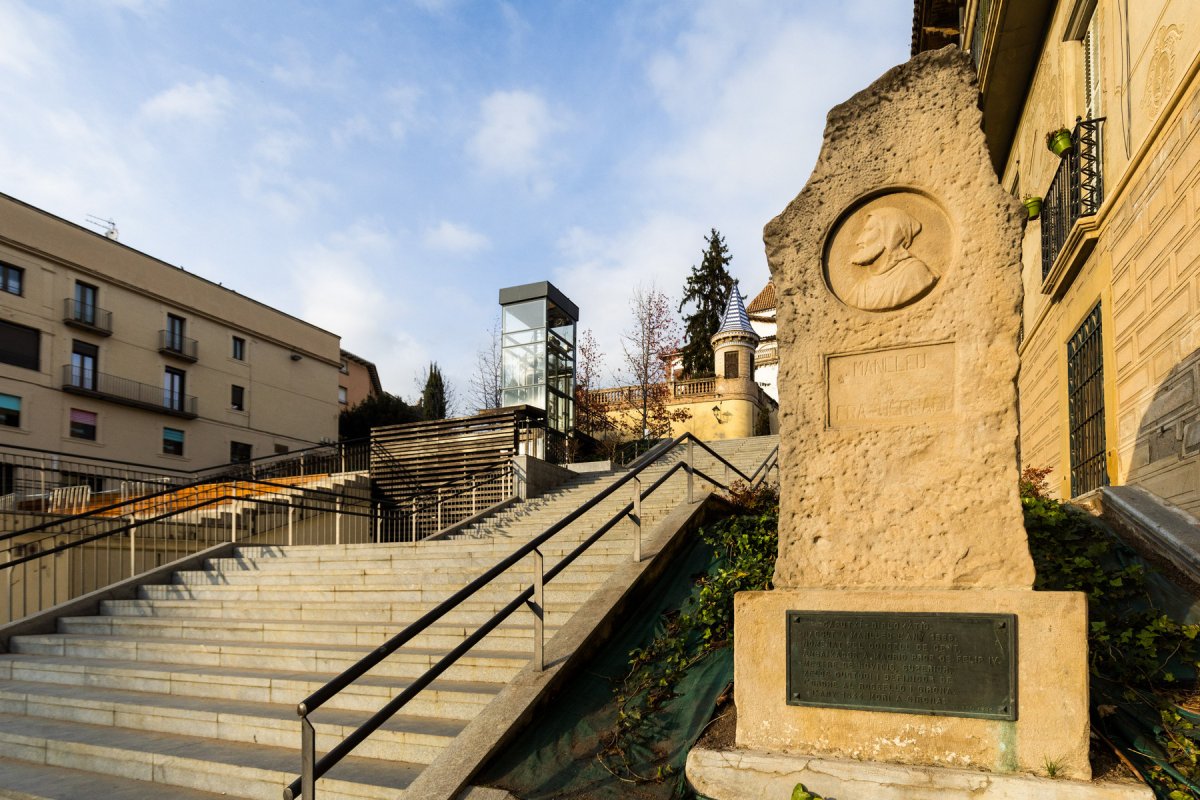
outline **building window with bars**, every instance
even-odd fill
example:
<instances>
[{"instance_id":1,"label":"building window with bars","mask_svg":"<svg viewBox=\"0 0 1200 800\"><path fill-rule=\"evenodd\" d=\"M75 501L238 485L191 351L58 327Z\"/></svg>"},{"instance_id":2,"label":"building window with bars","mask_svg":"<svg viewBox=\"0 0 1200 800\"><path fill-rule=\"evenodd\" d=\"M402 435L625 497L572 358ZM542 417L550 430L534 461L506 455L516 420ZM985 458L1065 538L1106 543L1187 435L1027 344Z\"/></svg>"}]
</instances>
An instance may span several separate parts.
<instances>
[{"instance_id":1,"label":"building window with bars","mask_svg":"<svg viewBox=\"0 0 1200 800\"><path fill-rule=\"evenodd\" d=\"M1098 302L1067 342L1068 382L1068 404L1070 448L1071 496L1076 497L1108 484L1104 405L1103 344L1101 318L1101 306Z\"/></svg>"}]
</instances>

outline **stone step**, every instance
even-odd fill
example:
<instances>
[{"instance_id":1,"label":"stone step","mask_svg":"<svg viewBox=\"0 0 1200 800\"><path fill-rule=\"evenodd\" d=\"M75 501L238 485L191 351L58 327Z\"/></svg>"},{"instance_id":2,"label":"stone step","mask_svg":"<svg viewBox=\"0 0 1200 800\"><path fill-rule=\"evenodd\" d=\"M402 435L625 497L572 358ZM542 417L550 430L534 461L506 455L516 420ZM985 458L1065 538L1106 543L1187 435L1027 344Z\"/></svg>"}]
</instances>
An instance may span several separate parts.
<instances>
[{"instance_id":1,"label":"stone step","mask_svg":"<svg viewBox=\"0 0 1200 800\"><path fill-rule=\"evenodd\" d=\"M379 586L318 586L299 589L303 604L327 603L336 605L376 603L397 609L406 608L416 611L428 610L454 593L455 589L444 586L440 588L387 588ZM140 587L139 598L157 600L186 599L257 603L285 602L297 596L297 588L284 585L195 585L167 584ZM466 610L498 610L514 597L516 592L485 587L457 607ZM546 585L547 608L559 604L580 604L594 593L590 588L572 589L568 585L552 582Z\"/></svg>"},{"instance_id":2,"label":"stone step","mask_svg":"<svg viewBox=\"0 0 1200 800\"><path fill-rule=\"evenodd\" d=\"M162 637L91 636L84 634L48 634L14 637L10 643L11 653L21 655L45 655L81 659L102 659L196 667L270 668L279 670L339 674L371 653L375 647L364 645L331 646L325 643L281 643ZM473 650L450 667L444 675L447 680L471 682L507 682L528 663L532 649L531 637L515 652ZM446 654L446 650L406 646L372 669L373 675L410 680L419 677Z\"/></svg>"},{"instance_id":3,"label":"stone step","mask_svg":"<svg viewBox=\"0 0 1200 800\"><path fill-rule=\"evenodd\" d=\"M478 574L449 571L405 574L387 569L340 569L322 570L277 568L273 570L200 570L175 572L170 585L249 585L270 586L279 585L298 586L315 585L319 582L343 587L360 586L394 587L401 586L408 582L431 589L450 585L455 591ZM592 569L577 570L568 569L553 582L559 585L568 585L577 590L588 589L593 590L603 584L609 570L593 565ZM520 570L518 566L504 576L514 575L511 580L496 580L491 586L508 591L529 586L533 576L527 570Z\"/></svg>"},{"instance_id":4,"label":"stone step","mask_svg":"<svg viewBox=\"0 0 1200 800\"><path fill-rule=\"evenodd\" d=\"M0 800L78 800L82 798L101 798L105 800L147 800L155 790L147 787L145 782L76 769L26 762L0 756L0 774L3 784L0 788ZM229 795L171 786L168 792L157 792L170 795L171 800L229 800Z\"/></svg>"},{"instance_id":5,"label":"stone step","mask_svg":"<svg viewBox=\"0 0 1200 800\"><path fill-rule=\"evenodd\" d=\"M232 748L217 740L168 733L139 731L122 727L91 725L0 713L0 752L10 759L77 769L160 785L160 797L170 797L175 786L257 800L277 800L298 769L297 747L274 747L246 742ZM419 772L420 765L350 756L316 785L321 800L395 800Z\"/></svg>"},{"instance_id":6,"label":"stone step","mask_svg":"<svg viewBox=\"0 0 1200 800\"><path fill-rule=\"evenodd\" d=\"M156 616L98 616L61 618L58 624L59 633L68 635L138 637L164 639L202 637L233 642L260 642L268 644L311 644L318 641L323 648L344 645L376 647L404 629L400 624L378 624L250 619L238 620L221 617L218 607L210 617L188 616L191 604L171 604L169 608L159 608ZM533 628L506 621L489 633L477 647L488 651L524 653L531 645ZM431 626L411 640L411 647L443 650L453 648L474 630L474 626L452 625L440 622ZM547 624L545 636L550 637L557 629Z\"/></svg>"},{"instance_id":7,"label":"stone step","mask_svg":"<svg viewBox=\"0 0 1200 800\"><path fill-rule=\"evenodd\" d=\"M0 713L24 715L37 718L168 733L186 731L188 735L232 742L264 744L279 747L295 747L299 739L299 721L294 708L280 704L268 704L95 688L82 697L70 686L11 680L0 686ZM390 759L426 765L463 729L465 722L396 715L354 751L360 757ZM320 709L312 715L319 753L328 751L368 719L369 713Z\"/></svg>"},{"instance_id":8,"label":"stone step","mask_svg":"<svg viewBox=\"0 0 1200 800\"><path fill-rule=\"evenodd\" d=\"M258 668L202 667L107 659L84 660L58 656L5 654L0 656L0 679L36 682L82 687L111 689L261 703L279 703L293 707L333 678L335 674L276 670L266 666ZM502 684L444 680L438 679L404 708L407 714L467 721L471 719L502 688ZM327 708L374 713L408 685L406 680L368 674L329 701Z\"/></svg>"}]
</instances>

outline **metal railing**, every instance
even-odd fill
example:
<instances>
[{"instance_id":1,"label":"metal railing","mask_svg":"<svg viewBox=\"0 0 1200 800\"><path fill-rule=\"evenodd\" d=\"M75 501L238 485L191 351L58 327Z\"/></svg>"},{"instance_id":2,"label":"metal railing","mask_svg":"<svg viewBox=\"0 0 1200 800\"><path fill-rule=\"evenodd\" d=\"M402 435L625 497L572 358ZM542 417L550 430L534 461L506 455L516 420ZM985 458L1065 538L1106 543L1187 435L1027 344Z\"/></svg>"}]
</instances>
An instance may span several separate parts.
<instances>
[{"instance_id":1,"label":"metal railing","mask_svg":"<svg viewBox=\"0 0 1200 800\"><path fill-rule=\"evenodd\" d=\"M132 406L187 418L198 417L196 397L153 385L141 383L133 380L68 364L62 367L62 387L64 391L85 394Z\"/></svg>"},{"instance_id":2,"label":"metal railing","mask_svg":"<svg viewBox=\"0 0 1200 800\"><path fill-rule=\"evenodd\" d=\"M372 502L367 487L343 486L340 490L290 483L240 480L216 484L202 484L162 490L149 496L117 502L65 517L55 517L0 536L0 622L14 621L223 542L252 542L258 544L342 544L377 541L382 531L395 525L403 510ZM29 520L32 515L0 513L0 521ZM62 490L65 500L88 501L67 488Z\"/></svg>"},{"instance_id":3,"label":"metal railing","mask_svg":"<svg viewBox=\"0 0 1200 800\"><path fill-rule=\"evenodd\" d=\"M168 354L190 361L198 361L198 342L177 332L168 330L159 330L159 351Z\"/></svg>"},{"instance_id":4,"label":"metal railing","mask_svg":"<svg viewBox=\"0 0 1200 800\"><path fill-rule=\"evenodd\" d=\"M0 534L0 622L13 620L136 575L154 567L224 541L240 541L255 535L255 542L285 545L417 541L454 526L513 496L513 471L509 466L477 472L399 504L372 497L369 486L313 487L312 476L277 476L270 480L236 477L169 486L123 481L119 494L94 492L88 484L49 488L38 504L10 502L8 495L0 498L0 524L12 533ZM263 540L264 533L280 531L285 522L287 534ZM128 560L117 559L113 552L128 553ZM296 523L303 523L302 536L296 536ZM322 513L334 515L326 519L309 519ZM61 563L48 557L65 556Z\"/></svg>"},{"instance_id":5,"label":"metal railing","mask_svg":"<svg viewBox=\"0 0 1200 800\"><path fill-rule=\"evenodd\" d=\"M85 328L106 335L112 334L112 313L93 304L68 297L64 299L64 314L63 321L67 324Z\"/></svg>"},{"instance_id":6,"label":"metal railing","mask_svg":"<svg viewBox=\"0 0 1200 800\"><path fill-rule=\"evenodd\" d=\"M1042 277L1046 280L1074 225L1080 217L1097 214L1103 200L1103 151L1102 124L1105 118L1078 120L1072 134L1072 147L1062 156L1054 177L1044 199L1041 214Z\"/></svg>"},{"instance_id":7,"label":"metal railing","mask_svg":"<svg viewBox=\"0 0 1200 800\"><path fill-rule=\"evenodd\" d=\"M697 476L715 487L729 487L695 467L694 446L698 445L731 472L753 486L766 480L773 466L777 470L778 445L750 477L688 432L642 463L452 595L296 706L301 720L301 752L302 774L283 790L285 800L301 797L313 800L317 781L518 609L528 605L534 616L533 663L538 670L544 669L544 587L617 524L628 517L635 523L631 558L642 561L641 503L682 469L687 475L687 501L694 501L694 480ZM528 556L533 558L533 585L524 590L350 734L318 761L315 754L316 731L308 717L375 666ZM605 500L623 490L630 492L632 500L553 566L545 570L541 546ZM677 462L643 490L641 474L686 442L685 460Z\"/></svg>"}]
</instances>

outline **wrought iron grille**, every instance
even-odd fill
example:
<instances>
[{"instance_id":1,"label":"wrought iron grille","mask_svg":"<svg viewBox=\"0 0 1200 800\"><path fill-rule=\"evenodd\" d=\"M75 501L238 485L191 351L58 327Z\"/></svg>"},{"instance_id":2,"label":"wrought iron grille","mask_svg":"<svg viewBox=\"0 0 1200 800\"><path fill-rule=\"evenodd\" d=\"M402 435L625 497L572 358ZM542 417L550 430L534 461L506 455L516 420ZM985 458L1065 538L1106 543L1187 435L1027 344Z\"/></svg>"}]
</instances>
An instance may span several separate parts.
<instances>
[{"instance_id":1,"label":"wrought iron grille","mask_svg":"<svg viewBox=\"0 0 1200 800\"><path fill-rule=\"evenodd\" d=\"M1094 215L1098 211L1103 200L1103 153L1102 124L1105 118L1078 120L1072 135L1072 146L1061 159L1058 168L1044 199L1041 215L1042 273L1043 281L1048 277L1056 260L1064 245L1072 227L1080 217Z\"/></svg>"},{"instance_id":2,"label":"wrought iron grille","mask_svg":"<svg viewBox=\"0 0 1200 800\"><path fill-rule=\"evenodd\" d=\"M1101 307L1098 302L1069 340L1067 347L1068 367L1068 401L1070 437L1071 492L1074 497L1108 484L1104 415Z\"/></svg>"}]
</instances>

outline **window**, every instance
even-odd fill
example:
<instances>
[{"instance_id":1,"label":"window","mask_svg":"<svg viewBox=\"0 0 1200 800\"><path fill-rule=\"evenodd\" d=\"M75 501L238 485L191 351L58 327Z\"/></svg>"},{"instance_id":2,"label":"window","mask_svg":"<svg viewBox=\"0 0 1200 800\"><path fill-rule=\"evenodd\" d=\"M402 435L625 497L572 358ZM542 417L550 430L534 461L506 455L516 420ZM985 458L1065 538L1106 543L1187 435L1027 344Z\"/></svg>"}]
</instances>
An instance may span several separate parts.
<instances>
[{"instance_id":1,"label":"window","mask_svg":"<svg viewBox=\"0 0 1200 800\"><path fill-rule=\"evenodd\" d=\"M74 320L91 325L96 325L96 311L98 288L86 283L77 281L75 287L75 295Z\"/></svg>"},{"instance_id":2,"label":"window","mask_svg":"<svg viewBox=\"0 0 1200 800\"><path fill-rule=\"evenodd\" d=\"M97 429L97 414L79 409L70 409L70 436L74 438L95 441Z\"/></svg>"},{"instance_id":3,"label":"window","mask_svg":"<svg viewBox=\"0 0 1200 800\"><path fill-rule=\"evenodd\" d=\"M185 318L171 314L167 314L167 322L165 348L177 352L184 352L184 344Z\"/></svg>"},{"instance_id":4,"label":"window","mask_svg":"<svg viewBox=\"0 0 1200 800\"><path fill-rule=\"evenodd\" d=\"M71 373L70 378L72 386L93 391L97 389L97 375L98 347L87 342L74 340L72 350Z\"/></svg>"},{"instance_id":5,"label":"window","mask_svg":"<svg viewBox=\"0 0 1200 800\"><path fill-rule=\"evenodd\" d=\"M347 391L346 387L338 386L338 402L344 405L348 403L348 398Z\"/></svg>"},{"instance_id":6,"label":"window","mask_svg":"<svg viewBox=\"0 0 1200 800\"><path fill-rule=\"evenodd\" d=\"M0 425L18 428L20 427L21 397L5 394L0 394Z\"/></svg>"},{"instance_id":7,"label":"window","mask_svg":"<svg viewBox=\"0 0 1200 800\"><path fill-rule=\"evenodd\" d=\"M738 352L726 352L724 355L724 378L729 379L735 379L739 377L738 362Z\"/></svg>"},{"instance_id":8,"label":"window","mask_svg":"<svg viewBox=\"0 0 1200 800\"><path fill-rule=\"evenodd\" d=\"M244 387L236 385L231 385L231 406L233 410L240 411L245 411L245 391Z\"/></svg>"},{"instance_id":9,"label":"window","mask_svg":"<svg viewBox=\"0 0 1200 800\"><path fill-rule=\"evenodd\" d=\"M166 367L164 372L163 395L163 404L165 408L180 411L184 410L184 395L186 383L186 372L170 367Z\"/></svg>"},{"instance_id":10,"label":"window","mask_svg":"<svg viewBox=\"0 0 1200 800\"><path fill-rule=\"evenodd\" d=\"M1097 119L1101 114L1100 104L1101 89L1100 78L1101 74L1099 58L1096 15L1093 13L1082 42L1084 57L1084 75L1085 119Z\"/></svg>"},{"instance_id":11,"label":"window","mask_svg":"<svg viewBox=\"0 0 1200 800\"><path fill-rule=\"evenodd\" d=\"M249 443L230 441L230 463L241 463L250 462L252 455L252 445Z\"/></svg>"},{"instance_id":12,"label":"window","mask_svg":"<svg viewBox=\"0 0 1200 800\"><path fill-rule=\"evenodd\" d=\"M1076 497L1108 484L1103 384L1103 344L1101 320L1101 306L1098 302L1067 343L1069 439L1070 448L1071 494Z\"/></svg>"},{"instance_id":13,"label":"window","mask_svg":"<svg viewBox=\"0 0 1200 800\"><path fill-rule=\"evenodd\" d=\"M163 428L163 453L166 454L180 456L184 455L184 431L171 428Z\"/></svg>"},{"instance_id":14,"label":"window","mask_svg":"<svg viewBox=\"0 0 1200 800\"><path fill-rule=\"evenodd\" d=\"M245 347L246 343L244 338L233 336L232 339L232 358L239 360L245 360Z\"/></svg>"},{"instance_id":15,"label":"window","mask_svg":"<svg viewBox=\"0 0 1200 800\"><path fill-rule=\"evenodd\" d=\"M343 374L349 374L348 364L346 360L340 360L339 371Z\"/></svg>"},{"instance_id":16,"label":"window","mask_svg":"<svg viewBox=\"0 0 1200 800\"><path fill-rule=\"evenodd\" d=\"M40 330L6 322L0 320L0 362L32 370L40 370Z\"/></svg>"},{"instance_id":17,"label":"window","mask_svg":"<svg viewBox=\"0 0 1200 800\"><path fill-rule=\"evenodd\" d=\"M274 452L276 455L287 454L289 451L289 446L285 444L276 443L274 446Z\"/></svg>"},{"instance_id":18,"label":"window","mask_svg":"<svg viewBox=\"0 0 1200 800\"><path fill-rule=\"evenodd\" d=\"M23 283L24 269L15 266L0 262L0 291L2 291L19 296L23 294Z\"/></svg>"}]
</instances>

